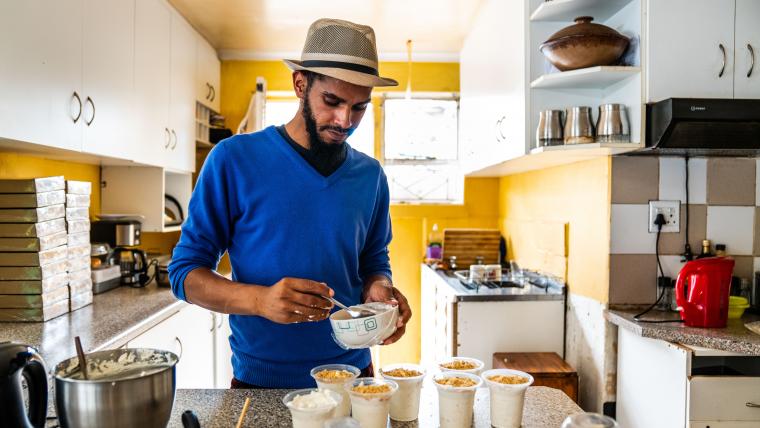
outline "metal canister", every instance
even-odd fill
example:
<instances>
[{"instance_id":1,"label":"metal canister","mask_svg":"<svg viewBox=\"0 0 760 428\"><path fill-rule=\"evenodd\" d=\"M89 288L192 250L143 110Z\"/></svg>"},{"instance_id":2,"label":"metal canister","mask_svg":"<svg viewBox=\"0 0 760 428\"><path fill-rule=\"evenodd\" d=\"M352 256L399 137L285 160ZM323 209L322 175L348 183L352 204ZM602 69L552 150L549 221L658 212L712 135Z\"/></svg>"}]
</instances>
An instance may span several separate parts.
<instances>
[{"instance_id":1,"label":"metal canister","mask_svg":"<svg viewBox=\"0 0 760 428\"><path fill-rule=\"evenodd\" d=\"M564 128L564 141L565 145L590 143L594 143L594 126L592 122L592 118L591 107L585 106L577 106L566 109L566 120Z\"/></svg>"},{"instance_id":2,"label":"metal canister","mask_svg":"<svg viewBox=\"0 0 760 428\"><path fill-rule=\"evenodd\" d=\"M563 143L563 137L562 110L544 110L539 112L539 122L536 133L536 147L542 147L562 145Z\"/></svg>"},{"instance_id":3,"label":"metal canister","mask_svg":"<svg viewBox=\"0 0 760 428\"><path fill-rule=\"evenodd\" d=\"M625 106L621 104L603 104L599 106L599 114L596 126L596 142L630 142L630 129Z\"/></svg>"}]
</instances>

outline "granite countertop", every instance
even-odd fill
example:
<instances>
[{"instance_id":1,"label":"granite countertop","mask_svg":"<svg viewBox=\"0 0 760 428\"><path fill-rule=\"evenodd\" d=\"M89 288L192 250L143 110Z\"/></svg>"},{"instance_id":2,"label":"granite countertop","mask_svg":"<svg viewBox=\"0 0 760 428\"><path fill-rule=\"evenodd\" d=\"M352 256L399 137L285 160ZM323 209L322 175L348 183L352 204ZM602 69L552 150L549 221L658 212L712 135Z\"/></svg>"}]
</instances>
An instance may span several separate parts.
<instances>
[{"instance_id":1,"label":"granite countertop","mask_svg":"<svg viewBox=\"0 0 760 428\"><path fill-rule=\"evenodd\" d=\"M625 309L613 309L606 311L606 318L610 322L644 337L664 340L670 342L750 355L760 356L760 335L754 333L747 329L744 324L760 320L760 316L756 315L746 314L740 319L729 320L726 328L703 328L687 327L680 323L644 323L635 321L633 318L642 308ZM677 313L658 311L654 310L645 315L646 319L657 320L670 320L679 318Z\"/></svg>"},{"instance_id":2,"label":"granite countertop","mask_svg":"<svg viewBox=\"0 0 760 428\"><path fill-rule=\"evenodd\" d=\"M549 287L545 288L529 284L519 287L490 288L486 286L482 286L476 289L470 289L464 286L460 281L451 271L443 270L435 270L438 276L447 286L446 291L455 301L530 301L565 300L564 290L560 288ZM433 269L423 263L422 269Z\"/></svg>"},{"instance_id":3,"label":"granite countertop","mask_svg":"<svg viewBox=\"0 0 760 428\"><path fill-rule=\"evenodd\" d=\"M179 389L177 393L169 427L181 427L181 414L186 410L195 410L202 428L235 426L246 397L251 397L251 406L248 411L243 426L250 427L291 427L290 413L281 401L287 390L187 390ZM568 416L583 411L569 397L559 390L546 387L530 387L527 392L522 424L523 428L540 428L560 427L563 420ZM421 394L420 420L409 422L391 421L390 427L397 428L434 427L438 425L437 391L434 386L426 383ZM489 394L487 388L479 388L476 394L474 428L490 428Z\"/></svg>"},{"instance_id":4,"label":"granite countertop","mask_svg":"<svg viewBox=\"0 0 760 428\"><path fill-rule=\"evenodd\" d=\"M0 322L0 338L30 345L38 349L50 370L61 361L76 355L74 337L79 335L85 352L116 348L122 346L141 333L180 310L184 303L176 299L168 288L160 288L154 282L143 288L120 287L94 296L93 304L45 322Z\"/></svg>"}]
</instances>

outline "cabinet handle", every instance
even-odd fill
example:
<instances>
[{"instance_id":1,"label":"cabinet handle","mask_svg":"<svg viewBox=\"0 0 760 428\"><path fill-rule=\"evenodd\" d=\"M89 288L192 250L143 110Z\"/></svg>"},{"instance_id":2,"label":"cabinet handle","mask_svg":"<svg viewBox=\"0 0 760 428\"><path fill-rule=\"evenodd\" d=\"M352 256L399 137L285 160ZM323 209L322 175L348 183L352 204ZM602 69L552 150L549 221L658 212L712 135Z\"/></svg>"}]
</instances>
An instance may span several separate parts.
<instances>
[{"instance_id":1,"label":"cabinet handle","mask_svg":"<svg viewBox=\"0 0 760 428\"><path fill-rule=\"evenodd\" d=\"M207 90L207 94L205 98L206 100L210 100L211 93L212 87L208 82L206 82Z\"/></svg>"},{"instance_id":2,"label":"cabinet handle","mask_svg":"<svg viewBox=\"0 0 760 428\"><path fill-rule=\"evenodd\" d=\"M211 86L211 90L212 92L210 101L214 102L216 94L215 89L215 88L212 84Z\"/></svg>"},{"instance_id":3,"label":"cabinet handle","mask_svg":"<svg viewBox=\"0 0 760 428\"><path fill-rule=\"evenodd\" d=\"M214 313L211 313L211 327L209 331L212 332L215 330L216 324L216 316L218 316Z\"/></svg>"},{"instance_id":4,"label":"cabinet handle","mask_svg":"<svg viewBox=\"0 0 760 428\"><path fill-rule=\"evenodd\" d=\"M500 134L501 136L500 127L502 119L498 119L500 120L497 120L495 128L496 134L496 139L499 143L501 140Z\"/></svg>"},{"instance_id":5,"label":"cabinet handle","mask_svg":"<svg viewBox=\"0 0 760 428\"><path fill-rule=\"evenodd\" d=\"M76 91L74 91L72 97L72 98L77 100L78 106L79 106L77 115L74 117L72 117L73 123L77 123L77 122L81 117L83 110L83 105L81 99L79 95Z\"/></svg>"},{"instance_id":6,"label":"cabinet handle","mask_svg":"<svg viewBox=\"0 0 760 428\"><path fill-rule=\"evenodd\" d=\"M85 120L86 125L89 126L91 125L95 118L96 111L95 107L94 102L90 96L87 96L85 103L89 103L91 105L92 109L92 115L89 121Z\"/></svg>"},{"instance_id":7,"label":"cabinet handle","mask_svg":"<svg viewBox=\"0 0 760 428\"><path fill-rule=\"evenodd\" d=\"M180 349L179 350L179 354L178 358L181 359L183 354L183 345L180 339L178 339L180 338L175 336L175 340L179 345Z\"/></svg>"},{"instance_id":8,"label":"cabinet handle","mask_svg":"<svg viewBox=\"0 0 760 428\"><path fill-rule=\"evenodd\" d=\"M722 54L722 65L719 73L718 76L720 78L723 76L725 69L727 57L726 56L726 52L725 48L723 44L719 44L719 49L721 50Z\"/></svg>"},{"instance_id":9,"label":"cabinet handle","mask_svg":"<svg viewBox=\"0 0 760 428\"><path fill-rule=\"evenodd\" d=\"M746 405L746 407L755 408L760 408L760 404L758 404L751 402L747 402Z\"/></svg>"},{"instance_id":10,"label":"cabinet handle","mask_svg":"<svg viewBox=\"0 0 760 428\"><path fill-rule=\"evenodd\" d=\"M755 57L754 50L751 44L747 44L747 49L748 49L750 53L751 63L750 67L747 73L747 78L751 77L754 68L755 62Z\"/></svg>"},{"instance_id":11,"label":"cabinet handle","mask_svg":"<svg viewBox=\"0 0 760 428\"><path fill-rule=\"evenodd\" d=\"M171 137L169 129L165 127L166 139L164 146L165 149L168 149L171 142Z\"/></svg>"},{"instance_id":12,"label":"cabinet handle","mask_svg":"<svg viewBox=\"0 0 760 428\"><path fill-rule=\"evenodd\" d=\"M219 314L218 313L219 323L216 327L217 329L221 329L223 325L224 321L224 316L223 314Z\"/></svg>"},{"instance_id":13,"label":"cabinet handle","mask_svg":"<svg viewBox=\"0 0 760 428\"><path fill-rule=\"evenodd\" d=\"M171 132L174 138L174 142L172 146L171 145L171 150L173 150L176 148L177 144L177 135L174 129L172 129Z\"/></svg>"}]
</instances>

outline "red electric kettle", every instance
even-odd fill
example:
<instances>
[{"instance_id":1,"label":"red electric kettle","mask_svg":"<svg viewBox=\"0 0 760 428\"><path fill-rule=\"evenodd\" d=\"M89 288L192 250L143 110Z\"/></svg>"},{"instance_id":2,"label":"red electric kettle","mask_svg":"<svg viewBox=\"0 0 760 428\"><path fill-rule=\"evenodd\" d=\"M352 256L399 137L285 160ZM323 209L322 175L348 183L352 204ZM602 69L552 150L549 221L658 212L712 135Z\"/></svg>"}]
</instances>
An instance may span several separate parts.
<instances>
[{"instance_id":1,"label":"red electric kettle","mask_svg":"<svg viewBox=\"0 0 760 428\"><path fill-rule=\"evenodd\" d=\"M697 327L718 328L725 327L727 323L728 305L732 273L735 263L733 259L722 257L714 257L694 260L686 263L679 273L676 282L676 302L682 318L686 326Z\"/></svg>"}]
</instances>

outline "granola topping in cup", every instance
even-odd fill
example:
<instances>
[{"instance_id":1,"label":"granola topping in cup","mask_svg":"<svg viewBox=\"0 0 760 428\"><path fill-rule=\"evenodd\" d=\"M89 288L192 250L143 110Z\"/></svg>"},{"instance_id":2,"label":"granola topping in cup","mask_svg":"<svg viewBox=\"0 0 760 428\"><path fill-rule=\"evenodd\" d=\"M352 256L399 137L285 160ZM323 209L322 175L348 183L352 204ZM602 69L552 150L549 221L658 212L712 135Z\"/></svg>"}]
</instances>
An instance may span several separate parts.
<instances>
[{"instance_id":1,"label":"granola topping in cup","mask_svg":"<svg viewBox=\"0 0 760 428\"><path fill-rule=\"evenodd\" d=\"M392 377L406 378L407 377L417 377L422 375L422 373L418 371L409 369L399 368L381 372L385 375Z\"/></svg>"},{"instance_id":2,"label":"granola topping in cup","mask_svg":"<svg viewBox=\"0 0 760 428\"><path fill-rule=\"evenodd\" d=\"M354 374L346 370L322 370L314 375L317 379L323 382L327 382L331 383L334 382L345 381L354 377Z\"/></svg>"},{"instance_id":3,"label":"granola topping in cup","mask_svg":"<svg viewBox=\"0 0 760 428\"><path fill-rule=\"evenodd\" d=\"M453 376L451 377L446 377L440 378L435 380L435 382L441 385L456 387L470 387L474 386L478 383L469 378L463 377L457 377Z\"/></svg>"},{"instance_id":4,"label":"granola topping in cup","mask_svg":"<svg viewBox=\"0 0 760 428\"><path fill-rule=\"evenodd\" d=\"M523 384L529 382L529 379L521 376L511 375L494 375L487 378L489 380L497 383L504 384Z\"/></svg>"},{"instance_id":5,"label":"granola topping in cup","mask_svg":"<svg viewBox=\"0 0 760 428\"><path fill-rule=\"evenodd\" d=\"M387 393L391 391L391 386L387 384L383 384L365 385L357 385L351 388L352 391L362 394L374 394Z\"/></svg>"},{"instance_id":6,"label":"granola topping in cup","mask_svg":"<svg viewBox=\"0 0 760 428\"><path fill-rule=\"evenodd\" d=\"M477 368L476 364L472 362L463 360L454 360L449 362L440 364L441 367L452 370L469 370Z\"/></svg>"}]
</instances>

